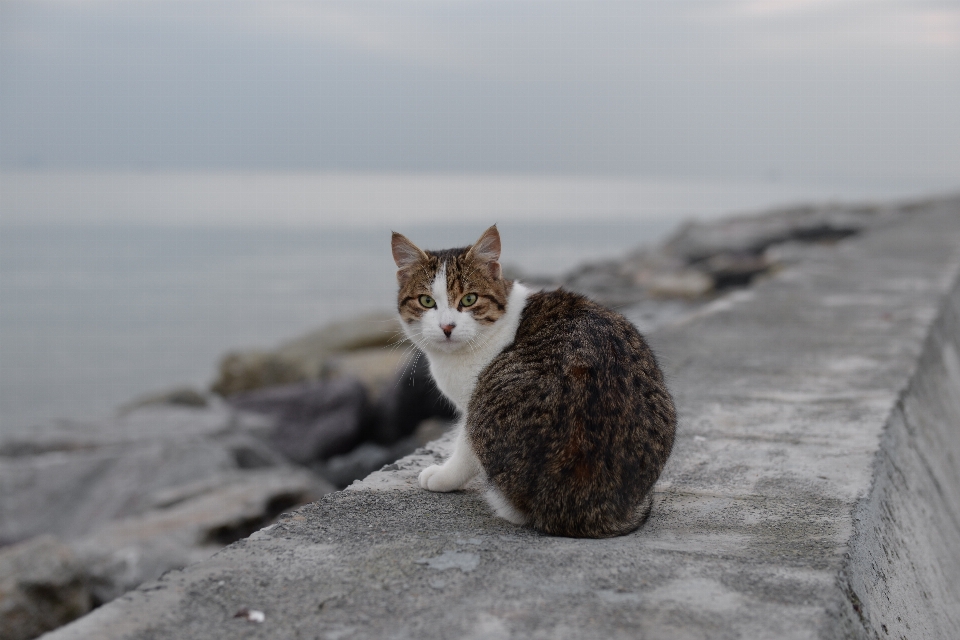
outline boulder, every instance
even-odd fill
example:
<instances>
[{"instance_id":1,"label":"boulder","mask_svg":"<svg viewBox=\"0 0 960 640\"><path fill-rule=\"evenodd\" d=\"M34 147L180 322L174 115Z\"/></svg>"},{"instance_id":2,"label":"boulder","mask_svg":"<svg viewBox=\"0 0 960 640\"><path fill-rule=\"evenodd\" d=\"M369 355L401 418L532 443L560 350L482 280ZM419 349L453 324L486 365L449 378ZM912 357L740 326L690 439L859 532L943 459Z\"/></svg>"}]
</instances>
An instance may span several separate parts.
<instances>
[{"instance_id":1,"label":"boulder","mask_svg":"<svg viewBox=\"0 0 960 640\"><path fill-rule=\"evenodd\" d=\"M823 242L832 243L855 235L868 226L899 214L895 210L876 207L804 206L778 210L759 216L736 216L708 222L691 222L682 227L663 245L663 250L678 257L688 264L699 262L720 254L760 255L770 246L789 241L798 241L806 243Z\"/></svg>"},{"instance_id":2,"label":"boulder","mask_svg":"<svg viewBox=\"0 0 960 640\"><path fill-rule=\"evenodd\" d=\"M221 361L217 380L211 386L212 391L222 396L227 397L244 392L265 387L287 384L309 379L313 372L306 368L303 363L291 358L274 353L261 351L229 352Z\"/></svg>"},{"instance_id":3,"label":"boulder","mask_svg":"<svg viewBox=\"0 0 960 640\"><path fill-rule=\"evenodd\" d=\"M144 499L153 491L199 480L211 474L237 467L231 452L215 441L195 440L180 442L161 442L106 446L84 451L58 452L0 460L0 539L18 540L49 531L68 538L85 534L107 521L143 511L147 506Z\"/></svg>"},{"instance_id":4,"label":"boulder","mask_svg":"<svg viewBox=\"0 0 960 640\"><path fill-rule=\"evenodd\" d=\"M364 349L387 347L403 340L403 334L395 312L379 312L328 324L319 329L284 343L276 350L279 355L297 359L309 364L319 367L329 354L354 351Z\"/></svg>"},{"instance_id":5,"label":"boulder","mask_svg":"<svg viewBox=\"0 0 960 640\"><path fill-rule=\"evenodd\" d=\"M452 423L447 419L432 417L421 421L411 434L394 442L388 446L365 442L350 452L313 465L314 470L338 488L344 488L378 470L391 468L391 464L433 441L438 439L450 430Z\"/></svg>"},{"instance_id":6,"label":"boulder","mask_svg":"<svg viewBox=\"0 0 960 640\"><path fill-rule=\"evenodd\" d=\"M408 364L394 374L393 382L384 389L379 399L378 408L378 419L370 424L366 439L380 445L388 446L412 434L419 424L425 420L435 418L450 421L456 416L453 406L439 391L429 372L429 364L425 356L417 352L408 355Z\"/></svg>"},{"instance_id":7,"label":"boulder","mask_svg":"<svg viewBox=\"0 0 960 640\"><path fill-rule=\"evenodd\" d=\"M205 408L167 401L149 402L102 421L83 423L61 420L0 443L0 545L8 544L0 556L0 638L30 638L60 625L146 581L205 558L227 545L272 522L282 511L320 498L334 487L310 471L295 467L267 442L278 422L273 416L240 412L218 399L211 399ZM349 388L355 390L363 387L355 381ZM56 534L63 544L47 534Z\"/></svg>"},{"instance_id":8,"label":"boulder","mask_svg":"<svg viewBox=\"0 0 960 640\"><path fill-rule=\"evenodd\" d=\"M151 507L137 515L105 523L90 534L70 543L88 575L91 594L96 604L107 602L147 580L155 579L167 571L183 567L208 557L224 546L238 540L271 523L285 510L317 500L335 488L306 470L288 467L279 467L249 471L236 470L221 472L198 481L154 492L145 498Z\"/></svg>"},{"instance_id":9,"label":"boulder","mask_svg":"<svg viewBox=\"0 0 960 640\"><path fill-rule=\"evenodd\" d=\"M334 380L305 382L257 390L231 397L230 402L238 409L270 416L276 420L276 426L270 437L271 444L287 458L300 464L306 464L350 451L362 441L366 423L374 418L364 385L356 379L338 379Z\"/></svg>"},{"instance_id":10,"label":"boulder","mask_svg":"<svg viewBox=\"0 0 960 640\"><path fill-rule=\"evenodd\" d=\"M390 446L383 446L368 442L362 444L348 453L334 457L316 466L316 471L335 486L341 489L379 469L413 452L419 445L417 439L411 436L403 439Z\"/></svg>"},{"instance_id":11,"label":"boulder","mask_svg":"<svg viewBox=\"0 0 960 640\"><path fill-rule=\"evenodd\" d=\"M157 491L199 481L222 472L242 468L258 468L284 464L284 460L256 437L273 423L241 416L221 406L204 410L152 407L132 412L126 416L94 423L60 423L40 429L28 439L8 440L0 448L0 541L17 542L45 532L68 538L85 535L109 520L136 515L151 507L149 496Z\"/></svg>"},{"instance_id":12,"label":"boulder","mask_svg":"<svg viewBox=\"0 0 960 640\"><path fill-rule=\"evenodd\" d=\"M225 397L257 389L319 379L330 373L330 368L327 364L332 355L364 350L381 350L385 347L396 346L404 341L398 320L394 313L376 313L353 319L332 323L305 335L280 345L277 349L269 351L255 350L229 353L221 362L218 376L210 390Z\"/></svg>"},{"instance_id":13,"label":"boulder","mask_svg":"<svg viewBox=\"0 0 960 640\"><path fill-rule=\"evenodd\" d=\"M71 549L50 535L43 535L15 545L0 549L0 636L5 640L29 640L69 622L87 613L92 607L93 602L83 566L75 557Z\"/></svg>"},{"instance_id":14,"label":"boulder","mask_svg":"<svg viewBox=\"0 0 960 640\"><path fill-rule=\"evenodd\" d=\"M85 451L101 447L161 441L181 441L197 438L213 438L233 433L246 433L263 436L273 428L273 420L255 414L239 413L223 400L212 398L205 409L189 408L173 405L150 405L109 418L93 421L57 420L37 425L28 432L19 434L0 440L0 457L10 458L53 452Z\"/></svg>"},{"instance_id":15,"label":"boulder","mask_svg":"<svg viewBox=\"0 0 960 640\"><path fill-rule=\"evenodd\" d=\"M411 358L414 348L408 344L401 347L389 348L384 347L364 349L331 355L324 363L320 378L326 380L345 378L352 378L360 381L366 389L372 401L376 402L384 391L395 383L398 373Z\"/></svg>"},{"instance_id":16,"label":"boulder","mask_svg":"<svg viewBox=\"0 0 960 640\"><path fill-rule=\"evenodd\" d=\"M209 399L203 392L191 387L179 387L163 392L144 395L121 407L119 413L124 414L143 407L157 405L167 405L197 408L204 408L208 406Z\"/></svg>"}]
</instances>

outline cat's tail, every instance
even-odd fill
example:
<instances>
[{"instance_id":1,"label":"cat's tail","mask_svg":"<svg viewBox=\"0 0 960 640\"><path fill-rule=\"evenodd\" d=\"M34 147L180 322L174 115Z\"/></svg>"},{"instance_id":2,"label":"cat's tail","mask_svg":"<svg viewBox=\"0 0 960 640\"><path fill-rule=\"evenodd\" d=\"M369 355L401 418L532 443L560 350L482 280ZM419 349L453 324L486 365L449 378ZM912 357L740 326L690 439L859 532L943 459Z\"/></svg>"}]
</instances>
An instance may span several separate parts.
<instances>
[{"instance_id":1,"label":"cat's tail","mask_svg":"<svg viewBox=\"0 0 960 640\"><path fill-rule=\"evenodd\" d=\"M634 510L630 518L620 523L612 523L608 526L598 530L595 534L589 537L613 537L626 535L636 530L644 524L648 519L652 511L653 505L653 496L652 491L648 491L639 504Z\"/></svg>"}]
</instances>

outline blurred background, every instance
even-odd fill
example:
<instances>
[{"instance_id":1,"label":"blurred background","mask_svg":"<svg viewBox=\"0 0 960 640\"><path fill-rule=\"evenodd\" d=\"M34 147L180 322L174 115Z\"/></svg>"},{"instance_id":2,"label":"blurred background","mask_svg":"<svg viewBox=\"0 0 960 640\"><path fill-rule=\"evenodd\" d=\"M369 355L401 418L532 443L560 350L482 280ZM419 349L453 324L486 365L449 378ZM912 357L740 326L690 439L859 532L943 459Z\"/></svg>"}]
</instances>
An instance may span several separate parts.
<instances>
[{"instance_id":1,"label":"blurred background","mask_svg":"<svg viewBox=\"0 0 960 640\"><path fill-rule=\"evenodd\" d=\"M468 1L314 2L220 0L1 0L0 5L0 436L57 417L83 418L106 414L135 395L184 383L206 387L220 355L232 347L269 346L327 322L394 306L394 270L387 241L393 228L428 248L467 244L496 221L504 238L503 263L530 274L565 271L583 261L615 257L635 246L660 241L683 220L806 202L883 201L955 192L960 186L960 9L954 1L750 0L591 2Z\"/></svg>"}]
</instances>

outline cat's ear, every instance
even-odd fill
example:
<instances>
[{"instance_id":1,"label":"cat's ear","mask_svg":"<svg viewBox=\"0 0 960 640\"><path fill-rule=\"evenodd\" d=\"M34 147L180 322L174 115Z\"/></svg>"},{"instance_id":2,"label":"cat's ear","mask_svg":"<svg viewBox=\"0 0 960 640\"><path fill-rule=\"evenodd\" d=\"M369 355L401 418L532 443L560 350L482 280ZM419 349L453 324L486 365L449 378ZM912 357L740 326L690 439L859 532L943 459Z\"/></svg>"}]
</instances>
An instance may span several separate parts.
<instances>
[{"instance_id":1,"label":"cat's ear","mask_svg":"<svg viewBox=\"0 0 960 640\"><path fill-rule=\"evenodd\" d=\"M481 236L479 240L470 248L469 253L476 261L485 266L490 276L494 279L499 279L502 274L499 259L501 251L501 245L500 236L495 224L486 230Z\"/></svg>"},{"instance_id":2,"label":"cat's ear","mask_svg":"<svg viewBox=\"0 0 960 640\"><path fill-rule=\"evenodd\" d=\"M398 268L397 276L398 281L402 283L408 270L427 258L426 254L408 239L404 236L396 232L392 232L392 237L391 244L393 257Z\"/></svg>"}]
</instances>

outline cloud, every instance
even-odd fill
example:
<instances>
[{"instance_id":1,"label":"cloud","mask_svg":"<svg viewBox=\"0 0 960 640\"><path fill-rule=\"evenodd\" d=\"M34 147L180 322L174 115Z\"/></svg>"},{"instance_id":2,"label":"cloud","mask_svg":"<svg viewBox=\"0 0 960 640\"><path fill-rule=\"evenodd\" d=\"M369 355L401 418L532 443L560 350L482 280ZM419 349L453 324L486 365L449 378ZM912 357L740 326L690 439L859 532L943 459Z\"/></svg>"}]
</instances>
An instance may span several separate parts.
<instances>
[{"instance_id":1,"label":"cloud","mask_svg":"<svg viewBox=\"0 0 960 640\"><path fill-rule=\"evenodd\" d=\"M712 0L705 2L634 1L628 2L399 2L256 2L240 4L235 11L248 28L264 30L281 37L295 37L410 67L451 70L466 75L517 81L570 81L625 80L728 65L749 64L753 69L803 61L844 69L861 69L883 57L932 58L960 52L960 7L956 3L865 0Z\"/></svg>"}]
</instances>

